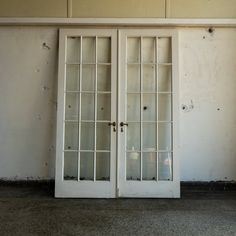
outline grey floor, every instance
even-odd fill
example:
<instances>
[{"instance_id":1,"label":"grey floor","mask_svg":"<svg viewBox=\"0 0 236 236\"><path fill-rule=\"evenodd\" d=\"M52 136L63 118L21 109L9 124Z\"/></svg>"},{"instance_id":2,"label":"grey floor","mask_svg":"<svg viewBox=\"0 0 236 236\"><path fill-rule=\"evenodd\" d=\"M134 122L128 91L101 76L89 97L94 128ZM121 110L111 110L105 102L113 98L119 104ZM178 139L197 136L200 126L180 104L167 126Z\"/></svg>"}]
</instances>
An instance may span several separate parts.
<instances>
[{"instance_id":1,"label":"grey floor","mask_svg":"<svg viewBox=\"0 0 236 236\"><path fill-rule=\"evenodd\" d=\"M11 235L86 235L174 235L188 236L195 235L236 235L236 192L230 191L205 191L183 189L181 199L127 199L100 200L90 199L54 199L52 195L52 189L39 186L6 186L0 186L0 236Z\"/></svg>"}]
</instances>

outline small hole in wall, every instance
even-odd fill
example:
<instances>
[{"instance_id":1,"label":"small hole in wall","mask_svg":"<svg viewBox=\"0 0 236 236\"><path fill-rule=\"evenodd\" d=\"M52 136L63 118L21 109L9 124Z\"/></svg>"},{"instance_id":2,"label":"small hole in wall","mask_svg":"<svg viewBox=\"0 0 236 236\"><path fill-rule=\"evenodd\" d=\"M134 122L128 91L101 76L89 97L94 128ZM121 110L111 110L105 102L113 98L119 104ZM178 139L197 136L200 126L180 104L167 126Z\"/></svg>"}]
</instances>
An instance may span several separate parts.
<instances>
[{"instance_id":1,"label":"small hole in wall","mask_svg":"<svg viewBox=\"0 0 236 236\"><path fill-rule=\"evenodd\" d=\"M214 30L211 26L208 30L208 31L211 35L214 31Z\"/></svg>"}]
</instances>

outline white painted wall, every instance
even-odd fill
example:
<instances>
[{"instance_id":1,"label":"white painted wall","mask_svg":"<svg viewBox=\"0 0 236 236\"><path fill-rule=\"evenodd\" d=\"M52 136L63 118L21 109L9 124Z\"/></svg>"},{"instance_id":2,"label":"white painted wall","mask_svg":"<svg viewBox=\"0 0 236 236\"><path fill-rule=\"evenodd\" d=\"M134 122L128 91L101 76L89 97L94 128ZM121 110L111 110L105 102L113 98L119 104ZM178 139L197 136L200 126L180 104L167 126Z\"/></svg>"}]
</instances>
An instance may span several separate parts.
<instances>
[{"instance_id":1,"label":"white painted wall","mask_svg":"<svg viewBox=\"0 0 236 236\"><path fill-rule=\"evenodd\" d=\"M236 180L236 80L236 29L217 29L210 35L205 28L201 29L181 29L180 34L180 88L181 104L191 105L191 99L195 108L188 112L180 112L181 165L181 180L202 180L206 181L213 180Z\"/></svg>"},{"instance_id":2,"label":"white painted wall","mask_svg":"<svg viewBox=\"0 0 236 236\"><path fill-rule=\"evenodd\" d=\"M0 178L28 179L49 178L54 176L55 142L56 98L57 82L57 30L52 28L24 28L4 27L0 29ZM43 46L45 42L47 46Z\"/></svg>"},{"instance_id":3,"label":"white painted wall","mask_svg":"<svg viewBox=\"0 0 236 236\"><path fill-rule=\"evenodd\" d=\"M57 81L57 27L1 27L0 32L0 178L15 179L45 179L54 177L55 140L56 103ZM192 180L236 180L236 93L236 28L215 29L212 35L207 32L207 28L181 28L180 33L180 104L186 105L188 109L184 111L180 108L180 154L181 180L187 181Z\"/></svg>"}]
</instances>

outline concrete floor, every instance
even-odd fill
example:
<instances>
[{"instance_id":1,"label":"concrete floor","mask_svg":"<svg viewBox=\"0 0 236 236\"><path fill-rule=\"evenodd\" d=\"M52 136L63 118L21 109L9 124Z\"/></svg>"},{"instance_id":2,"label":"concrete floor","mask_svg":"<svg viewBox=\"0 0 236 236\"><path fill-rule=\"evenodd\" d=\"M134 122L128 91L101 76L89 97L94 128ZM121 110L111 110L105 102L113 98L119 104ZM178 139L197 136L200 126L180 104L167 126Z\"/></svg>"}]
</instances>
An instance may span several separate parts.
<instances>
[{"instance_id":1,"label":"concrete floor","mask_svg":"<svg viewBox=\"0 0 236 236\"><path fill-rule=\"evenodd\" d=\"M21 186L0 186L0 236L11 235L58 235L154 235L166 235L170 236L175 235L187 236L196 235L236 235L236 191L204 191L183 189L182 194L182 199L115 199L111 200L83 199L54 199L52 195L52 188L47 188L40 186L33 187Z\"/></svg>"}]
</instances>

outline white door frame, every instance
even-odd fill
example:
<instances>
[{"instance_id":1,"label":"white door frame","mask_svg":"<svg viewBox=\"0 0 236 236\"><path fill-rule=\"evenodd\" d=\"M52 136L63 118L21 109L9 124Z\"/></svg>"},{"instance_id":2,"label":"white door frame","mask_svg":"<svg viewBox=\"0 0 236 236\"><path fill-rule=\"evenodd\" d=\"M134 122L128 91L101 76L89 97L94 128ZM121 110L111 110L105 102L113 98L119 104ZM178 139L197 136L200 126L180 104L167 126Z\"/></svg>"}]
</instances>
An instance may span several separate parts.
<instances>
[{"instance_id":1,"label":"white door frame","mask_svg":"<svg viewBox=\"0 0 236 236\"><path fill-rule=\"evenodd\" d=\"M111 37L111 69L112 73L111 78L112 79L111 88L111 122L116 121L116 106L112 102L116 103L117 63L117 30L113 29L105 30L107 29L61 29L59 37L59 60L58 83L58 97L57 120L57 134L56 157L56 167L55 190L55 197L67 197L74 198L72 197L87 198L112 198L116 197L116 132L113 132L113 127L111 127L111 144L110 154L110 181L85 181L87 180L80 181L79 176L78 177L78 181L72 180L64 181L64 175L63 170L64 164L63 160L64 154L64 139L65 101L65 84L66 72L65 68L66 62L66 41L68 36L74 37L78 36L93 37L97 36L100 37L106 36L107 37Z\"/></svg>"},{"instance_id":2,"label":"white door frame","mask_svg":"<svg viewBox=\"0 0 236 236\"><path fill-rule=\"evenodd\" d=\"M60 46L59 55L58 103L57 132L56 170L55 193L55 197L77 197L84 198L88 197L93 198L136 197L179 197L180 195L179 169L178 150L178 110L179 104L178 85L178 39L177 30L169 29L163 29L159 30L155 29L135 29L119 30L110 28L108 29L66 29L60 30L60 38L59 42ZM151 32L150 35L153 36L153 32L158 33L158 36L164 36L173 37L172 45L173 77L172 75L173 91L173 149L174 157L173 180L168 189L173 189L173 191L170 190L169 194L166 194L166 181L160 181L159 190L148 194L135 194L131 190L130 194L123 194L121 190L122 186L122 173L120 173L121 168L120 157L122 155L121 148L121 141L123 133L120 132L120 128L118 125L122 120L120 115L121 109L121 103L122 97L120 97L121 82L123 74L122 74L120 69L122 55L120 55L120 50L117 52L117 47L120 49L122 44L120 39L121 33L130 32L130 31L135 32L136 35L140 35L140 31ZM109 35L113 37L112 44L112 50L116 49L112 57L113 71L112 77L118 80L117 82L112 84L112 91L116 91L113 95L113 101L117 101L117 106L112 105L112 120L117 121L117 134L111 131L112 139L112 145L117 147L115 152L117 152L112 163L110 174L111 172L112 185L110 186L97 181L90 189L88 184L92 185L91 182L85 181L63 181L63 160L62 156L64 144L63 142L64 128L64 107L65 101L64 97L65 79L65 44L66 36L79 36L83 34L87 36L107 36ZM80 182L82 188L77 188L79 182ZM117 65L119 65L119 69L117 72ZM162 192L165 194L158 193L158 191Z\"/></svg>"},{"instance_id":3,"label":"white door frame","mask_svg":"<svg viewBox=\"0 0 236 236\"><path fill-rule=\"evenodd\" d=\"M172 93L172 105L173 129L172 133L173 151L173 181L126 181L125 147L126 145L125 141L126 131L129 128L124 128L125 133L118 132L118 161L117 165L118 169L118 181L117 185L118 191L118 197L130 197L151 198L155 197L162 198L180 198L180 186L179 163L178 146L179 134L179 119L178 115L179 101L179 93L178 70L178 64L179 60L178 56L178 34L177 30L169 29L123 29L119 31L119 71L118 84L119 94L118 105L119 109L118 116L118 125L121 121L126 122L124 114L125 114L125 92L121 92L126 89L125 83L126 71L125 73L126 55L126 51L123 49L126 45L126 36L137 37L141 36L160 37L172 37Z\"/></svg>"}]
</instances>

